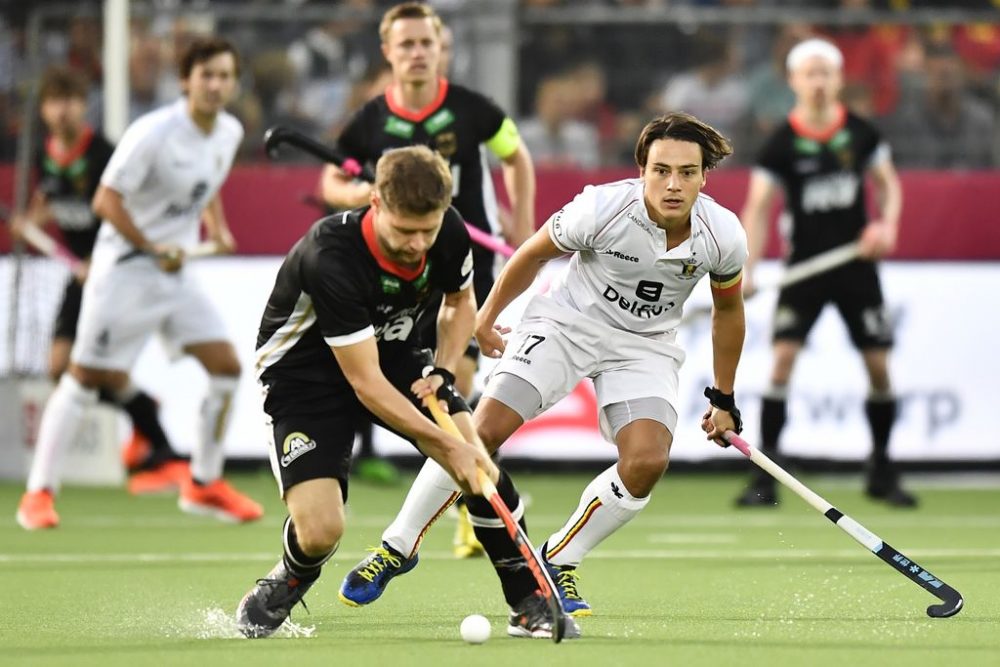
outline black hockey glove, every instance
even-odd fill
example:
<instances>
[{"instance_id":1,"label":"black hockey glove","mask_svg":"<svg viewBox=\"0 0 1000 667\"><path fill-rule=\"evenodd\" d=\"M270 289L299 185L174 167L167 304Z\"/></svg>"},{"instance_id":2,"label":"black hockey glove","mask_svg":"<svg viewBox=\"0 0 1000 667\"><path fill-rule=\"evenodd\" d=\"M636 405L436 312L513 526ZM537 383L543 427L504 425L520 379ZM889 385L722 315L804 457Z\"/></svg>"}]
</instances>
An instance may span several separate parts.
<instances>
[{"instance_id":1,"label":"black hockey glove","mask_svg":"<svg viewBox=\"0 0 1000 667\"><path fill-rule=\"evenodd\" d=\"M735 404L734 394L726 394L713 387L706 387L703 394L708 398L711 406L720 410L725 411L731 415L734 423L734 431L738 434L742 432L742 421L740 412Z\"/></svg>"}]
</instances>

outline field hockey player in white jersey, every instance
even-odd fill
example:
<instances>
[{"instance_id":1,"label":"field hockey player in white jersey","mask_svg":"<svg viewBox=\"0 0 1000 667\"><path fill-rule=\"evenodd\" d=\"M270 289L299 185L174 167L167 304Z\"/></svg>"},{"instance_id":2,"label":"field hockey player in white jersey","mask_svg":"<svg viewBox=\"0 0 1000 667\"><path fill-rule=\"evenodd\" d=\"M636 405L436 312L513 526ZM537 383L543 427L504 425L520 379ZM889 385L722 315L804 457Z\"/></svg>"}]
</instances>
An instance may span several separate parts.
<instances>
[{"instance_id":1,"label":"field hockey player in white jersey","mask_svg":"<svg viewBox=\"0 0 1000 667\"><path fill-rule=\"evenodd\" d=\"M542 550L567 612L579 617L592 611L577 589L576 567L593 548L636 516L649 501L651 491L667 467L677 416L678 372L686 354L674 343L684 304L700 278L709 275L713 298L714 387L705 390L710 402L701 426L718 445L725 430L742 428L734 399L734 381L745 333L741 277L747 254L746 237L737 216L701 193L707 173L732 151L729 142L712 128L688 114L674 113L652 120L639 136L635 154L641 177L588 188L548 220L508 261L478 314L476 335L484 354L501 358L474 413L475 426L487 448L494 452L525 422L540 414L567 395L586 377L594 378L603 435L618 447L619 461L588 484L566 524L549 537ZM414 486L383 539L405 555L431 522L444 486ZM569 252L573 257L548 294L534 296L510 339L501 338L510 330L494 326L499 313L530 286L544 264ZM407 560L399 569L412 569Z\"/></svg>"},{"instance_id":2,"label":"field hockey player in white jersey","mask_svg":"<svg viewBox=\"0 0 1000 667\"><path fill-rule=\"evenodd\" d=\"M139 118L127 129L104 172L91 206L103 220L84 292L77 336L72 350L69 371L63 375L44 410L26 492L17 513L18 522L27 529L50 528L59 524L53 498L58 488L58 459L77 434L87 406L95 401L99 388L117 392L150 337L157 332L202 364L209 376L208 393L202 406L199 439L192 452L191 476L181 483L181 509L239 523L261 517L261 506L223 481L224 455L222 444L229 410L241 368L219 314L184 266L184 248L196 245L203 218L208 236L222 252L231 252L236 245L226 222L219 193L243 136L242 125L223 109L236 93L239 69L238 53L228 41L217 37L195 38L178 60L184 96L176 102Z\"/></svg>"}]
</instances>

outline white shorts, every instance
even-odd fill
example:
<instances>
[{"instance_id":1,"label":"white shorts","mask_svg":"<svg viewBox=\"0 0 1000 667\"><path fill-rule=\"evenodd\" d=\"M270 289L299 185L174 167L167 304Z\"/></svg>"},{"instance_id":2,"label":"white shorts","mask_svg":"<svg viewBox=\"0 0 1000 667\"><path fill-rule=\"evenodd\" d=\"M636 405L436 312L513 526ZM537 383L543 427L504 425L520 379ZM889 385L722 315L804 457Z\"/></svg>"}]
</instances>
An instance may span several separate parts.
<instances>
[{"instance_id":1,"label":"white shorts","mask_svg":"<svg viewBox=\"0 0 1000 667\"><path fill-rule=\"evenodd\" d=\"M159 332L172 344L180 348L193 344L227 340L226 328L220 316L189 270L184 269L174 274L164 273L149 257L135 257L121 263L94 267L85 284L77 333L71 355L72 361L84 367L111 370L130 370L150 337Z\"/></svg>"},{"instance_id":2,"label":"white shorts","mask_svg":"<svg viewBox=\"0 0 1000 667\"><path fill-rule=\"evenodd\" d=\"M613 442L603 408L616 403L646 398L663 398L677 414L678 374L685 358L685 352L668 337L652 339L618 329L584 316L576 311L557 304L549 297L540 295L533 298L527 307L522 320L508 340L504 354L491 374L509 373L526 381L538 391L541 401L537 414L543 412L570 393L584 377L593 378L599 407L602 435ZM672 429L671 419L665 418L664 423ZM491 396L489 383L483 395Z\"/></svg>"}]
</instances>

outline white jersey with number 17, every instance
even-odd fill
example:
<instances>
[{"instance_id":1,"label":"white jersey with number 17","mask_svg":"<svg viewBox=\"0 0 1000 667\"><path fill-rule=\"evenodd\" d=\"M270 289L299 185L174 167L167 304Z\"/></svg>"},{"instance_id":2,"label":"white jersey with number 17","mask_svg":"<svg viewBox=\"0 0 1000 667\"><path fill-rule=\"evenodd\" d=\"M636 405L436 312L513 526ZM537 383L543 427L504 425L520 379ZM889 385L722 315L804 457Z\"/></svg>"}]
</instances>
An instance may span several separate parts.
<instances>
[{"instance_id":1,"label":"white jersey with number 17","mask_svg":"<svg viewBox=\"0 0 1000 667\"><path fill-rule=\"evenodd\" d=\"M736 215L703 193L699 195L691 211L691 232L689 238L670 250L666 249L666 234L649 218L644 201L644 187L641 179L628 179L612 183L588 187L548 220L549 234L556 247L574 253L569 264L553 283L550 296L556 302L613 327L648 337L672 337L681 320L683 306L698 281L708 273L714 287L727 288L737 283L748 254L745 232Z\"/></svg>"}]
</instances>

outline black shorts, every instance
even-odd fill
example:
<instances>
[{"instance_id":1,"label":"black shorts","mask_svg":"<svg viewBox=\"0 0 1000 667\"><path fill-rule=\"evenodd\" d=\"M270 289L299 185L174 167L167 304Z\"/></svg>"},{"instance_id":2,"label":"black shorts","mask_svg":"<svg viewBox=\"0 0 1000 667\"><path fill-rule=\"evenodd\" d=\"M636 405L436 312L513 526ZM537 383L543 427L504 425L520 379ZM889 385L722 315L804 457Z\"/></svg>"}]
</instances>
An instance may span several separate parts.
<instances>
[{"instance_id":1,"label":"black shorts","mask_svg":"<svg viewBox=\"0 0 1000 667\"><path fill-rule=\"evenodd\" d=\"M890 348L893 344L892 325L886 311L876 265L868 261L858 260L782 290L779 295L773 323L774 341L783 340L804 341L825 306L830 302L836 306L847 327L854 346L860 350Z\"/></svg>"},{"instance_id":2,"label":"black shorts","mask_svg":"<svg viewBox=\"0 0 1000 667\"><path fill-rule=\"evenodd\" d=\"M53 337L75 340L82 300L83 286L76 278L70 278L66 285L62 301L56 317Z\"/></svg>"},{"instance_id":3,"label":"black shorts","mask_svg":"<svg viewBox=\"0 0 1000 667\"><path fill-rule=\"evenodd\" d=\"M282 497L293 485L312 479L334 478L339 479L346 502L352 451L357 427L367 421L387 428L413 443L409 437L385 425L362 405L349 384L330 387L305 386L292 380L276 379L268 381L264 410L270 418L273 434L271 457L272 467L280 485ZM410 391L411 383L422 376L423 368L434 363L430 350L413 348L382 362L382 371L395 388L410 399L428 418L432 418ZM453 391L448 402L450 413L469 412L468 406L457 392Z\"/></svg>"},{"instance_id":4,"label":"black shorts","mask_svg":"<svg viewBox=\"0 0 1000 667\"><path fill-rule=\"evenodd\" d=\"M488 259L481 253L477 253L474 249L474 269L473 286L477 303L477 309L482 306L494 283L493 270L493 254L488 252ZM419 334L422 345L432 349L436 349L437 334L437 317L444 295L438 295L428 305L418 324ZM476 340L472 337L465 351L465 356L475 361L479 358L480 351Z\"/></svg>"}]
</instances>

